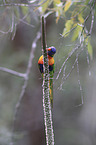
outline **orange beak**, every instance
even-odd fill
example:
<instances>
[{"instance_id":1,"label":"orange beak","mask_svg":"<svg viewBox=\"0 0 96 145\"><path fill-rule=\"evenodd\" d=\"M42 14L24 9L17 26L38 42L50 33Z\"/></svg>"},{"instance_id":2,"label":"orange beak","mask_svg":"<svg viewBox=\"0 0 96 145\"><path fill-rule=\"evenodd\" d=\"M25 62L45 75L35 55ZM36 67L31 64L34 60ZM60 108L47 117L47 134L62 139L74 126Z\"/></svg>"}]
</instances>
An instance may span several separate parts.
<instances>
[{"instance_id":1,"label":"orange beak","mask_svg":"<svg viewBox=\"0 0 96 145\"><path fill-rule=\"evenodd\" d=\"M47 48L47 51L50 51L51 49L52 48Z\"/></svg>"}]
</instances>

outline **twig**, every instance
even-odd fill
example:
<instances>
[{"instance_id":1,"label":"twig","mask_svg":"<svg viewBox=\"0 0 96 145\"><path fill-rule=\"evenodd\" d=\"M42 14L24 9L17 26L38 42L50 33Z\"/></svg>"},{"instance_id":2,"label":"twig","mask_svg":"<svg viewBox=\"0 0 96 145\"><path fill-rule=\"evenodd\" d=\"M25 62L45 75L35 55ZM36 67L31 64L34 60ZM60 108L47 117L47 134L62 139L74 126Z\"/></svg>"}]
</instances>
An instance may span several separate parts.
<instances>
[{"instance_id":1,"label":"twig","mask_svg":"<svg viewBox=\"0 0 96 145\"><path fill-rule=\"evenodd\" d=\"M45 3L47 0L45 0L41 3L37 4L29 3L30 4L26 3L8 3L0 4L0 7L11 6L16 6L29 7L33 6L34 7L38 7Z\"/></svg>"},{"instance_id":2,"label":"twig","mask_svg":"<svg viewBox=\"0 0 96 145\"><path fill-rule=\"evenodd\" d=\"M81 94L81 104L74 106L77 107L83 105L84 101L83 100L83 93L82 88L79 77L79 71L78 58L79 56L82 52L86 46L82 48L80 52L77 53L76 58L71 68L71 69L67 75L65 75L65 73L64 74L62 78L62 82L58 88L58 89L62 90L62 86L65 82L67 79L67 77L68 79L70 75L75 67L76 63L77 64L77 68L78 78L78 82ZM65 71L65 67L64 69L64 73Z\"/></svg>"},{"instance_id":3,"label":"twig","mask_svg":"<svg viewBox=\"0 0 96 145\"><path fill-rule=\"evenodd\" d=\"M61 90L62 88L62 86L67 79L67 77L68 79L73 70L76 64L77 60L77 58L76 58L74 63L73 64L71 69L67 75L65 77L65 73L62 78L62 82L58 88L59 89ZM64 69L65 69L65 68L64 67Z\"/></svg>"},{"instance_id":4,"label":"twig","mask_svg":"<svg viewBox=\"0 0 96 145\"><path fill-rule=\"evenodd\" d=\"M7 33L11 32L11 29L10 29L7 31L0 30L0 33L5 34L9 34Z\"/></svg>"},{"instance_id":5,"label":"twig","mask_svg":"<svg viewBox=\"0 0 96 145\"><path fill-rule=\"evenodd\" d=\"M92 1L93 3L93 4L90 9L89 16L88 14L84 21L84 26L85 28L85 24L89 18L92 12L92 18L90 30L88 35L90 35L92 31L94 20L94 14L93 9L95 5L96 0L94 0L94 3L93 0L90 0L89 4L91 5Z\"/></svg>"},{"instance_id":6,"label":"twig","mask_svg":"<svg viewBox=\"0 0 96 145\"><path fill-rule=\"evenodd\" d=\"M89 76L91 76L90 65L89 57L88 53L88 49L86 49L86 54L87 62L89 70Z\"/></svg>"},{"instance_id":7,"label":"twig","mask_svg":"<svg viewBox=\"0 0 96 145\"><path fill-rule=\"evenodd\" d=\"M81 84L79 77L80 76L79 71L78 56L78 53L76 57L77 57L76 65L77 63L77 70L78 78L78 82L81 94L81 104L78 104L80 105L78 106L83 105L84 101L83 100L83 92Z\"/></svg>"},{"instance_id":8,"label":"twig","mask_svg":"<svg viewBox=\"0 0 96 145\"><path fill-rule=\"evenodd\" d=\"M19 19L19 21L33 28L35 27L35 26L28 23L22 19Z\"/></svg>"},{"instance_id":9,"label":"twig","mask_svg":"<svg viewBox=\"0 0 96 145\"><path fill-rule=\"evenodd\" d=\"M74 30L77 26L85 27L81 24L77 23L77 25L64 34L65 35L59 34L63 37Z\"/></svg>"},{"instance_id":10,"label":"twig","mask_svg":"<svg viewBox=\"0 0 96 145\"><path fill-rule=\"evenodd\" d=\"M89 16L88 14L84 21L84 25L78 23L76 26L66 33L65 34L65 35L69 33L75 28L79 25L83 28L82 29L80 36L81 38L84 28L87 34L88 33L87 35L90 35L92 32L94 20L94 16L93 9L95 5L95 0L94 1L94 2L90 9ZM61 72L64 66L74 52L82 45L83 45L82 40L81 41L79 46L78 46L74 49L73 50L66 59L62 65L56 78L57 79L58 79ZM92 18L91 25L89 33L88 32L85 28L85 24L90 16L91 12L92 14ZM89 2L91 3L92 1L92 0Z\"/></svg>"},{"instance_id":11,"label":"twig","mask_svg":"<svg viewBox=\"0 0 96 145\"><path fill-rule=\"evenodd\" d=\"M26 76L26 74L17 72L13 70L3 67L0 67L0 71L3 71L11 74L17 76L25 78Z\"/></svg>"},{"instance_id":12,"label":"twig","mask_svg":"<svg viewBox=\"0 0 96 145\"><path fill-rule=\"evenodd\" d=\"M57 79L58 79L63 68L66 63L72 55L78 48L79 50L80 45L79 45L73 49L70 53L66 59L63 63L56 78Z\"/></svg>"},{"instance_id":13,"label":"twig","mask_svg":"<svg viewBox=\"0 0 96 145\"><path fill-rule=\"evenodd\" d=\"M12 37L12 41L14 38L16 33L16 29L17 25L15 22L15 19L14 10L12 6L12 24L11 29Z\"/></svg>"},{"instance_id":14,"label":"twig","mask_svg":"<svg viewBox=\"0 0 96 145\"><path fill-rule=\"evenodd\" d=\"M41 33L39 32L38 31L37 35L32 44L32 46L30 53L30 55L27 68L26 71L24 81L24 85L23 83L22 89L20 94L19 99L16 105L15 110L13 122L13 128L12 131L14 135L14 128L15 128L14 124L16 120L17 114L19 109L24 95L28 82L29 76L31 69L32 65L32 61L34 57L34 53L36 46L36 44L38 40L41 36ZM14 142L14 138L12 134L12 141L11 145L15 144L14 143L13 140ZM35 45L33 45L34 44L35 42Z\"/></svg>"},{"instance_id":15,"label":"twig","mask_svg":"<svg viewBox=\"0 0 96 145\"><path fill-rule=\"evenodd\" d=\"M64 36L66 35L75 29L78 25L77 23L77 25L64 34L65 35L60 34L62 37L66 37Z\"/></svg>"},{"instance_id":16,"label":"twig","mask_svg":"<svg viewBox=\"0 0 96 145\"><path fill-rule=\"evenodd\" d=\"M93 27L94 21L94 13L92 9L92 17L91 24L90 28L89 35L91 35Z\"/></svg>"},{"instance_id":17,"label":"twig","mask_svg":"<svg viewBox=\"0 0 96 145\"><path fill-rule=\"evenodd\" d=\"M29 76L31 69L32 65L32 61L34 57L34 53L36 46L36 44L34 48L33 44L35 40L35 44L37 42L41 35L40 32L38 32L36 37L32 44L32 46L29 59L28 64L28 66L25 74L26 74L25 80L24 81L24 85L22 86L22 90L20 95L19 100L16 106L16 111L15 116L16 118L16 115L21 103L21 101L23 98L24 92L25 94L25 89L26 89L29 77Z\"/></svg>"},{"instance_id":18,"label":"twig","mask_svg":"<svg viewBox=\"0 0 96 145\"><path fill-rule=\"evenodd\" d=\"M25 16L24 15L22 19L19 18L19 19L15 16L16 19L25 24L31 27L35 27L35 26L28 23L23 20L26 19L28 17L29 13L29 11Z\"/></svg>"}]
</instances>

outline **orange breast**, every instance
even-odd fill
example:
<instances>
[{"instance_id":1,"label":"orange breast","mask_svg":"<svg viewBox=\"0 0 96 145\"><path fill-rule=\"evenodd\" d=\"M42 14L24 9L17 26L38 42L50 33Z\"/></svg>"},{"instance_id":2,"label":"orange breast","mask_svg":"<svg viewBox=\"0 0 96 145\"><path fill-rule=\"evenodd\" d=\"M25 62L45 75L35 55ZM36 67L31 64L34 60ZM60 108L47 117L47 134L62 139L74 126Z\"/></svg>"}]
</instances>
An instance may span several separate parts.
<instances>
[{"instance_id":1,"label":"orange breast","mask_svg":"<svg viewBox=\"0 0 96 145\"><path fill-rule=\"evenodd\" d=\"M53 65L54 63L54 58L49 56L48 57L48 63L49 65ZM43 64L43 55L39 58L38 63L39 64Z\"/></svg>"},{"instance_id":2,"label":"orange breast","mask_svg":"<svg viewBox=\"0 0 96 145\"><path fill-rule=\"evenodd\" d=\"M39 61L38 59L38 64L43 64L43 56L44 55L40 56Z\"/></svg>"},{"instance_id":3,"label":"orange breast","mask_svg":"<svg viewBox=\"0 0 96 145\"><path fill-rule=\"evenodd\" d=\"M49 56L48 57L48 61L49 65L53 65L54 63L54 58Z\"/></svg>"}]
</instances>

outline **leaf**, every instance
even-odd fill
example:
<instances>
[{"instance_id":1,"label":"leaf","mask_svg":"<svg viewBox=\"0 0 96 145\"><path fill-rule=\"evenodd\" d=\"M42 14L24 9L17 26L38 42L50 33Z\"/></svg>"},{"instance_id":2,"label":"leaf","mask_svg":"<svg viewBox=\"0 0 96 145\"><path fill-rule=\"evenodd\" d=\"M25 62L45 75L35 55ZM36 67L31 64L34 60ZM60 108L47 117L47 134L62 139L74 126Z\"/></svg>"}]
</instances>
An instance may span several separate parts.
<instances>
[{"instance_id":1,"label":"leaf","mask_svg":"<svg viewBox=\"0 0 96 145\"><path fill-rule=\"evenodd\" d=\"M90 39L89 39L87 47L89 55L90 55L90 59L92 60L93 56L93 51L92 46L90 42Z\"/></svg>"},{"instance_id":2,"label":"leaf","mask_svg":"<svg viewBox=\"0 0 96 145\"><path fill-rule=\"evenodd\" d=\"M29 8L25 6L23 7L21 7L22 14L27 17L23 18L29 23L31 22L31 18L29 14Z\"/></svg>"},{"instance_id":3,"label":"leaf","mask_svg":"<svg viewBox=\"0 0 96 145\"><path fill-rule=\"evenodd\" d=\"M63 7L62 8L63 4L61 1L62 0L55 0L53 1L54 9L56 12L56 23L58 23L58 21L61 15L62 15L62 11Z\"/></svg>"},{"instance_id":4,"label":"leaf","mask_svg":"<svg viewBox=\"0 0 96 145\"><path fill-rule=\"evenodd\" d=\"M65 25L65 27L63 31L62 35L65 37L69 35L69 33L68 33L71 29L73 25L73 19L69 20L68 19ZM64 35L65 35L66 36L64 36Z\"/></svg>"},{"instance_id":5,"label":"leaf","mask_svg":"<svg viewBox=\"0 0 96 145\"><path fill-rule=\"evenodd\" d=\"M61 0L54 0L54 5L57 5L61 3Z\"/></svg>"},{"instance_id":6,"label":"leaf","mask_svg":"<svg viewBox=\"0 0 96 145\"><path fill-rule=\"evenodd\" d=\"M81 33L82 27L78 25L75 29L72 37L72 41L75 41L79 36L80 31Z\"/></svg>"},{"instance_id":7,"label":"leaf","mask_svg":"<svg viewBox=\"0 0 96 145\"><path fill-rule=\"evenodd\" d=\"M41 5L41 13L44 13L47 9L51 2L49 1L51 0L46 0L46 2L43 2L45 3ZM39 3L41 3L45 0L41 0L41 2Z\"/></svg>"},{"instance_id":8,"label":"leaf","mask_svg":"<svg viewBox=\"0 0 96 145\"><path fill-rule=\"evenodd\" d=\"M65 13L70 7L72 2L70 1L72 0L67 0L65 4L64 11Z\"/></svg>"},{"instance_id":9,"label":"leaf","mask_svg":"<svg viewBox=\"0 0 96 145\"><path fill-rule=\"evenodd\" d=\"M81 12L78 16L78 19L80 23L84 23L84 17L83 19Z\"/></svg>"}]
</instances>

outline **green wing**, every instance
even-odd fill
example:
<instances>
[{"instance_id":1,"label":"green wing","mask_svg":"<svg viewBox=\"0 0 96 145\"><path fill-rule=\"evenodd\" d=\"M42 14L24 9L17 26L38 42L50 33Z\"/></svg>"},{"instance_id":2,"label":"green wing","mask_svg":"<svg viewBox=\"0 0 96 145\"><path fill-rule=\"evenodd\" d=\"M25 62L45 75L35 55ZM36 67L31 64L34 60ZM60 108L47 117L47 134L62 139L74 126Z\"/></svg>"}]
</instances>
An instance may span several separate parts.
<instances>
[{"instance_id":1,"label":"green wing","mask_svg":"<svg viewBox=\"0 0 96 145\"><path fill-rule=\"evenodd\" d=\"M55 65L53 63L53 69L54 70L50 71L49 75L50 73L49 84L49 88L50 100L52 108L53 108L53 77L55 69Z\"/></svg>"}]
</instances>

